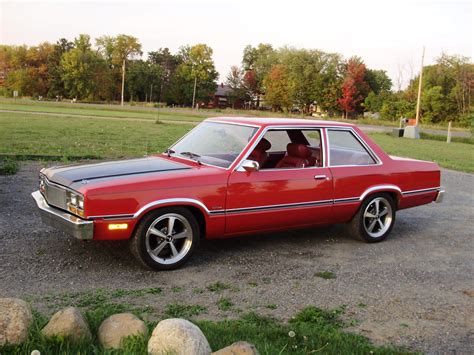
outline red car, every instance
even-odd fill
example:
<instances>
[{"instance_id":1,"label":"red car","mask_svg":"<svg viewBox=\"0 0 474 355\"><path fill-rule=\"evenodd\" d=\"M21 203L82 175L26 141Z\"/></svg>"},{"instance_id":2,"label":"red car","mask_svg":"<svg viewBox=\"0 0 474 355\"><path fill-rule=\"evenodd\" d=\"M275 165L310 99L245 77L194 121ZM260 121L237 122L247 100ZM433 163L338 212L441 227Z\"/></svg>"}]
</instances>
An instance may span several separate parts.
<instances>
[{"instance_id":1,"label":"red car","mask_svg":"<svg viewBox=\"0 0 474 355\"><path fill-rule=\"evenodd\" d=\"M137 159L42 169L40 176L40 189L32 194L39 208L43 221L80 239L109 240L130 239L131 251L145 266L157 269L174 269L186 262L196 248L201 238L212 239L327 224L346 223L353 235L367 242L380 242L388 236L394 224L397 210L441 201L444 192L440 186L440 169L435 163L388 156L355 125L325 121L261 118L212 118L204 121L177 142L164 153Z\"/></svg>"}]
</instances>

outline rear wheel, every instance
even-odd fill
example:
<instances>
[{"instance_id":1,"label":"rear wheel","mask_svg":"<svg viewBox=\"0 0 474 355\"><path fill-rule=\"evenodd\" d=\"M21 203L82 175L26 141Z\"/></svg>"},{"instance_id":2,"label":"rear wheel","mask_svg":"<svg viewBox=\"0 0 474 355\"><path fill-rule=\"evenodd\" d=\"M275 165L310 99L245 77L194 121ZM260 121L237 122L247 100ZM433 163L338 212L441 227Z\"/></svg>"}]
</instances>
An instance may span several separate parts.
<instances>
[{"instance_id":1,"label":"rear wheel","mask_svg":"<svg viewBox=\"0 0 474 355\"><path fill-rule=\"evenodd\" d=\"M185 208L177 207L165 208L152 212L143 219L138 226L131 240L131 250L135 257L145 266L156 270L170 270L178 268L188 260L196 248L200 237L198 224L193 214Z\"/></svg>"},{"instance_id":2,"label":"rear wheel","mask_svg":"<svg viewBox=\"0 0 474 355\"><path fill-rule=\"evenodd\" d=\"M379 242L385 239L389 234L394 225L396 212L395 204L391 196L384 193L368 196L363 202L358 211L349 224L349 230L353 236L359 239L370 243Z\"/></svg>"}]
</instances>

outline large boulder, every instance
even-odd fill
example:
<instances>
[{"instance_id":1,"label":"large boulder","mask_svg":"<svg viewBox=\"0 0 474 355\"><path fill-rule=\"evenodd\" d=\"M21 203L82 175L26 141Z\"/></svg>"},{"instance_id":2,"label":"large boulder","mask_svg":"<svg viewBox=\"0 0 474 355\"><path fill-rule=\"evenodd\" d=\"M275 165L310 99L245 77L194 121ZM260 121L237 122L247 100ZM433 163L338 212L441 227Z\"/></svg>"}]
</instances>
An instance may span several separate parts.
<instances>
[{"instance_id":1,"label":"large boulder","mask_svg":"<svg viewBox=\"0 0 474 355\"><path fill-rule=\"evenodd\" d=\"M28 329L33 319L30 307L26 302L20 299L10 298L0 298L0 346L7 344L19 344L27 338L28 334Z\"/></svg>"},{"instance_id":2,"label":"large boulder","mask_svg":"<svg viewBox=\"0 0 474 355\"><path fill-rule=\"evenodd\" d=\"M259 353L257 349L256 349L254 345L244 341L240 341L232 344L211 354L214 355L259 355Z\"/></svg>"},{"instance_id":3,"label":"large boulder","mask_svg":"<svg viewBox=\"0 0 474 355\"><path fill-rule=\"evenodd\" d=\"M203 333L197 326L186 320L174 318L160 321L153 331L148 343L148 353L152 355L163 355L172 353L178 355L211 355L211 349L207 340Z\"/></svg>"},{"instance_id":4,"label":"large boulder","mask_svg":"<svg viewBox=\"0 0 474 355\"><path fill-rule=\"evenodd\" d=\"M145 323L134 315L129 313L122 313L120 314L116 314L109 317L103 321L98 330L98 337L101 344L104 348L111 348L118 349L121 347L121 343L124 338L132 336L146 336L147 330Z\"/></svg>"},{"instance_id":5,"label":"large boulder","mask_svg":"<svg viewBox=\"0 0 474 355\"><path fill-rule=\"evenodd\" d=\"M75 307L67 307L54 314L46 326L41 331L44 336L49 337L58 336L68 338L74 341L86 340L90 340L92 337L91 333L87 324L79 309Z\"/></svg>"}]
</instances>

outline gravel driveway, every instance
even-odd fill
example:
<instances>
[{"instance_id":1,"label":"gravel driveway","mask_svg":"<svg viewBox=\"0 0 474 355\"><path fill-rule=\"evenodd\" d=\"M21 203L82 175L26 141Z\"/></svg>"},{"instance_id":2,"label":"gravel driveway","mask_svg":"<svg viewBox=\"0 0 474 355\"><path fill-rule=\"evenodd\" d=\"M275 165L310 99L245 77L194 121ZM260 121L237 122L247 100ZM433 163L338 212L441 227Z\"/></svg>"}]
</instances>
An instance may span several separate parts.
<instances>
[{"instance_id":1,"label":"gravel driveway","mask_svg":"<svg viewBox=\"0 0 474 355\"><path fill-rule=\"evenodd\" d=\"M238 310L259 312L286 320L303 307L313 304L324 309L348 305L344 316L354 324L348 330L358 332L378 343L392 343L431 353L474 354L474 195L474 175L443 170L443 184L447 191L444 203L429 205L399 212L396 224L389 239L380 244L366 244L349 239L342 226L260 235L223 241L204 242L196 256L182 269L170 272L152 272L142 269L129 255L126 242L81 242L45 226L41 222L30 194L36 188L39 163L24 163L20 172L14 176L0 176L0 296L60 295L69 292L103 289L137 289L149 287L163 287L163 294L133 299L135 303L150 305L159 313L170 301L208 306L208 311L199 317L213 319L238 316ZM217 293L195 291L217 281L233 285L234 289ZM230 298L235 305L233 311L220 311L215 303L222 295ZM324 279L314 275L322 271L334 272L335 279ZM38 303L34 306L41 309L42 305Z\"/></svg>"}]
</instances>

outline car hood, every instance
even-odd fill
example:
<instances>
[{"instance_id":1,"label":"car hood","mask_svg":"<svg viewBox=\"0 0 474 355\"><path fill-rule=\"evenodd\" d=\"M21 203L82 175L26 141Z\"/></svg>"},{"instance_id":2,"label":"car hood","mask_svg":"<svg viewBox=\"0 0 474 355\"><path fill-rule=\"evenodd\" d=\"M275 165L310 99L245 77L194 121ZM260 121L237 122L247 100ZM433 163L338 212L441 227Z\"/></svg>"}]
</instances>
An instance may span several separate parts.
<instances>
[{"instance_id":1,"label":"car hood","mask_svg":"<svg viewBox=\"0 0 474 355\"><path fill-rule=\"evenodd\" d=\"M49 181L65 186L70 187L74 184L80 182L91 182L95 180L128 176L133 175L184 170L190 169L190 167L183 164L156 157L149 157L145 158L113 161L100 163L54 167L43 169L41 173L46 176Z\"/></svg>"}]
</instances>

